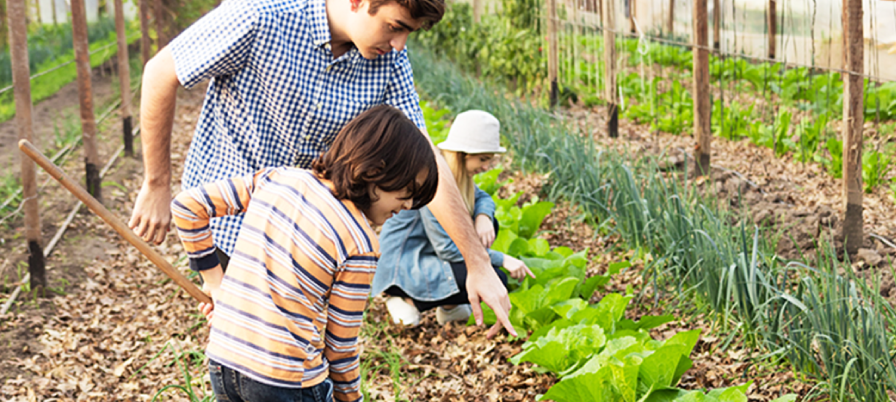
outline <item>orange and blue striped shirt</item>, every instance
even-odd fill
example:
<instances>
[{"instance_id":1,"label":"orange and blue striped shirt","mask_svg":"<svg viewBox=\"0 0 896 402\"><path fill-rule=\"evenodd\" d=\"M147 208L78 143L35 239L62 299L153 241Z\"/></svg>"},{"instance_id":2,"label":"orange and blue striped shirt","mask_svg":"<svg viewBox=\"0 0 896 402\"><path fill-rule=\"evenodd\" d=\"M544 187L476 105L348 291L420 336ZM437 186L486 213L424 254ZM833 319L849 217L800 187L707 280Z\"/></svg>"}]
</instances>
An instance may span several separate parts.
<instances>
[{"instance_id":1,"label":"orange and blue striped shirt","mask_svg":"<svg viewBox=\"0 0 896 402\"><path fill-rule=\"evenodd\" d=\"M305 388L319 384L329 376L334 384L334 397L341 401L361 400L358 335L378 257L379 244L363 213L350 201L336 199L332 193L332 183L318 178L308 170L282 167L266 169L254 174L208 184L181 193L172 202L173 218L194 270L212 268L218 264L209 223L210 218L246 212L221 287L221 294L216 302L207 354L212 359L257 381L278 387Z\"/></svg>"}]
</instances>

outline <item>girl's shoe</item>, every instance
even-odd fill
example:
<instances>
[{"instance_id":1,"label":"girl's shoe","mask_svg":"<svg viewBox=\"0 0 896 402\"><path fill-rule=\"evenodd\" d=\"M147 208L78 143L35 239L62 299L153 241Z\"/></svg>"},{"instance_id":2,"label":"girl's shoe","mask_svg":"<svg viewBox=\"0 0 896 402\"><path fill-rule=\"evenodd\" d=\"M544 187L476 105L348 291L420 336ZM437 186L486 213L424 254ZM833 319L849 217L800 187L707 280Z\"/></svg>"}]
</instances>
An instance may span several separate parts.
<instances>
[{"instance_id":1,"label":"girl's shoe","mask_svg":"<svg viewBox=\"0 0 896 402\"><path fill-rule=\"evenodd\" d=\"M417 308L400 297L389 297L386 301L386 306L394 324L402 324L406 326L415 326L419 324L420 320L420 313Z\"/></svg>"},{"instance_id":2,"label":"girl's shoe","mask_svg":"<svg viewBox=\"0 0 896 402\"><path fill-rule=\"evenodd\" d=\"M444 325L449 322L454 321L466 321L472 313L472 309L469 304L457 305L452 309L446 309L442 307L438 307L436 310L436 317L437 321L440 325Z\"/></svg>"}]
</instances>

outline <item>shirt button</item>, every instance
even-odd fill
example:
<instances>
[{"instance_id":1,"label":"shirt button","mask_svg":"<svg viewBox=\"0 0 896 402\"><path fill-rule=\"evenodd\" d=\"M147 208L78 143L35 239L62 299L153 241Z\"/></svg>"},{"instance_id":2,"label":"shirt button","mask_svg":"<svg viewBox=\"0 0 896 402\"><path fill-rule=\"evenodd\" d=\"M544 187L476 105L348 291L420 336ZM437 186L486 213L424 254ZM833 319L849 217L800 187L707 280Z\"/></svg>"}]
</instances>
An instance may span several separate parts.
<instances>
[{"instance_id":1,"label":"shirt button","mask_svg":"<svg viewBox=\"0 0 896 402\"><path fill-rule=\"evenodd\" d=\"M316 106L316 107L318 110L322 108L322 102L318 102Z\"/></svg>"},{"instance_id":2,"label":"shirt button","mask_svg":"<svg viewBox=\"0 0 896 402\"><path fill-rule=\"evenodd\" d=\"M310 134L306 134L304 137L304 138L306 141L310 140L311 135Z\"/></svg>"},{"instance_id":3,"label":"shirt button","mask_svg":"<svg viewBox=\"0 0 896 402\"><path fill-rule=\"evenodd\" d=\"M310 355L310 354L314 354L316 352L316 348L313 345L309 344L308 344L305 349L306 352Z\"/></svg>"}]
</instances>

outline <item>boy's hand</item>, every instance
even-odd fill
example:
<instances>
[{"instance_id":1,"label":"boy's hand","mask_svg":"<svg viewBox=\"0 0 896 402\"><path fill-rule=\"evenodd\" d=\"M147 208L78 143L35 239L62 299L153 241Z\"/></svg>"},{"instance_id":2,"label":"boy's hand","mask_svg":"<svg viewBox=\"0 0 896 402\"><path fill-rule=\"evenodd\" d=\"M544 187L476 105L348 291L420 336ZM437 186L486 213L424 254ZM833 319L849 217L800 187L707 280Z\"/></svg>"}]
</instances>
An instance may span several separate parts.
<instances>
[{"instance_id":1,"label":"boy's hand","mask_svg":"<svg viewBox=\"0 0 896 402\"><path fill-rule=\"evenodd\" d=\"M487 248L490 248L496 237L494 226L490 217L484 214L480 214L476 216L474 225L478 236L483 245Z\"/></svg>"},{"instance_id":2,"label":"boy's hand","mask_svg":"<svg viewBox=\"0 0 896 402\"><path fill-rule=\"evenodd\" d=\"M503 267L507 269L511 277L520 281L524 280L527 274L528 275L535 279L535 276L532 272L526 265L523 261L508 255L505 255L504 260Z\"/></svg>"},{"instance_id":3,"label":"boy's hand","mask_svg":"<svg viewBox=\"0 0 896 402\"><path fill-rule=\"evenodd\" d=\"M198 307L199 311L206 317L209 326L211 326L214 315L214 304L204 303L200 303ZM220 293L220 282L217 286L209 285L209 282L205 282L202 290L209 295L212 299L213 303L217 303L218 297Z\"/></svg>"}]
</instances>

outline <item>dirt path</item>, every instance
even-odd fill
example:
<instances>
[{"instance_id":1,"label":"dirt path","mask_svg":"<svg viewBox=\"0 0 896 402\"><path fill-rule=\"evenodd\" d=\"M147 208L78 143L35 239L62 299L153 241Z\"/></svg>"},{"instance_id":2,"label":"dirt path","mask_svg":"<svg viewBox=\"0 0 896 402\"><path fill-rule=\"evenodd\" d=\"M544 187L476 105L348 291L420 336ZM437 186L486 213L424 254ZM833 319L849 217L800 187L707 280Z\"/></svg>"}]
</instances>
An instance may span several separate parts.
<instances>
[{"instance_id":1,"label":"dirt path","mask_svg":"<svg viewBox=\"0 0 896 402\"><path fill-rule=\"evenodd\" d=\"M32 110L33 128L33 143L40 149L46 149L54 146L57 131L62 130L67 122L76 124L80 128L79 111L79 103L77 81L73 81L48 98L35 105ZM17 147L18 137L16 120L13 118L0 124L0 171L11 172L18 177L20 166ZM103 112L99 108L115 99L119 95L113 83L118 78L108 70L109 62L92 70L91 81L94 97L95 113Z\"/></svg>"}]
</instances>

